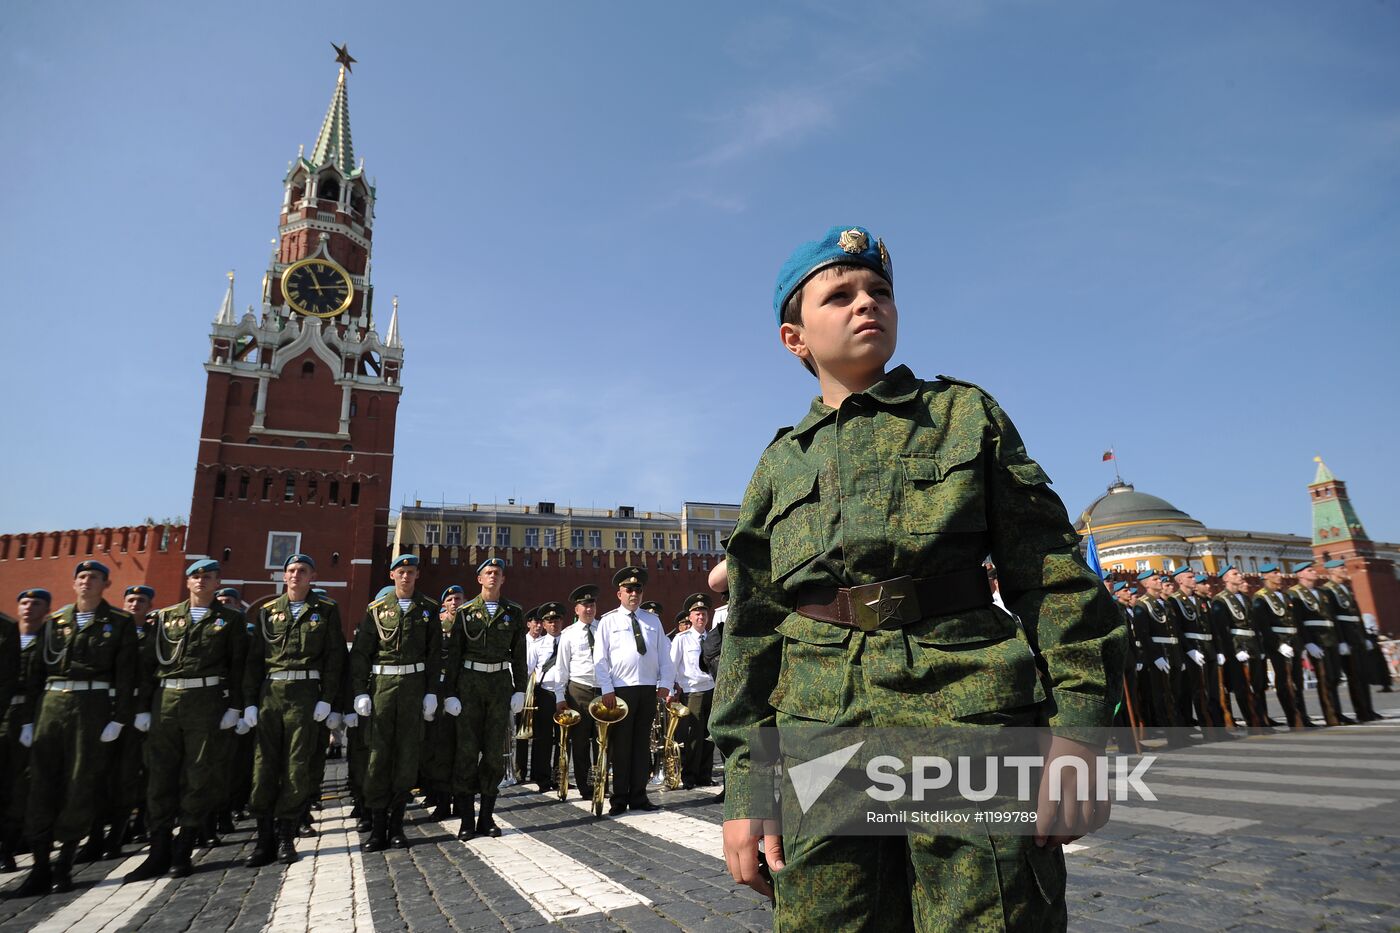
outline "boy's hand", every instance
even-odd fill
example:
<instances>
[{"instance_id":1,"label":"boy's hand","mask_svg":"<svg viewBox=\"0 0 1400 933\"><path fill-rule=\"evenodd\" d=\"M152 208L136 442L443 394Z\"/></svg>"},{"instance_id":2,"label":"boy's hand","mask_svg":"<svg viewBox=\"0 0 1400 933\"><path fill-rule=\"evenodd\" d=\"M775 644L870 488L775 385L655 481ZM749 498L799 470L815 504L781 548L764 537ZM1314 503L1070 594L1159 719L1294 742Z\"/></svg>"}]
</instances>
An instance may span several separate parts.
<instances>
[{"instance_id":1,"label":"boy's hand","mask_svg":"<svg viewBox=\"0 0 1400 933\"><path fill-rule=\"evenodd\" d=\"M1071 842L1102 827L1108 820L1110 813L1110 799L1098 800L1096 758L1105 752L1100 748L1055 735L1050 740L1045 756L1046 766L1041 778L1038 797L1035 842L1036 846L1057 845ZM1052 763L1060 757L1074 757L1085 761L1088 779L1082 786L1075 768L1071 764L1061 771L1061 800L1050 800L1050 772Z\"/></svg>"},{"instance_id":2,"label":"boy's hand","mask_svg":"<svg viewBox=\"0 0 1400 933\"><path fill-rule=\"evenodd\" d=\"M726 863L732 877L736 882L750 887L771 900L774 896L770 872L779 872L784 866L781 837L776 832L776 822L747 819L731 819L723 823L723 845ZM764 871L759 859L758 843L761 837L764 842L764 854L768 871Z\"/></svg>"}]
</instances>

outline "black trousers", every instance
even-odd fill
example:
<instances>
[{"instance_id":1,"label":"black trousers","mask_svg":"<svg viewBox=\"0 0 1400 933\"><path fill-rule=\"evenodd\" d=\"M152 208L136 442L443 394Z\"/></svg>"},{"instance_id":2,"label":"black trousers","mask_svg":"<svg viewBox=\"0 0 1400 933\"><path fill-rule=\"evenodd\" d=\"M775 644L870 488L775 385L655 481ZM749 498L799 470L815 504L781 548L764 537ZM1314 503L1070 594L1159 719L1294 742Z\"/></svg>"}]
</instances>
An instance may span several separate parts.
<instances>
[{"instance_id":1,"label":"black trousers","mask_svg":"<svg viewBox=\"0 0 1400 933\"><path fill-rule=\"evenodd\" d=\"M1364 632L1358 631L1359 626L1347 625L1339 634L1343 637L1350 650L1350 654L1341 658L1341 668L1346 675L1349 694L1353 710L1358 717L1370 718L1375 714L1370 693L1370 676L1368 652Z\"/></svg>"},{"instance_id":2,"label":"black trousers","mask_svg":"<svg viewBox=\"0 0 1400 933\"><path fill-rule=\"evenodd\" d=\"M552 690L536 685L535 690L535 708L533 722L533 736L531 742L530 781L539 785L547 786L553 783L553 770L557 762L557 727L553 720L556 703Z\"/></svg>"},{"instance_id":3,"label":"black trousers","mask_svg":"<svg viewBox=\"0 0 1400 933\"><path fill-rule=\"evenodd\" d=\"M714 746L708 735L708 725L713 702L714 692L713 688L705 691L694 691L685 695L681 700L692 713L684 719L685 735L677 738L685 743L682 754L682 785L706 786L713 783Z\"/></svg>"},{"instance_id":4,"label":"black trousers","mask_svg":"<svg viewBox=\"0 0 1400 933\"><path fill-rule=\"evenodd\" d=\"M1293 726L1300 721L1305 723L1310 721L1305 704L1301 651L1297 651L1291 660L1285 658L1275 650L1270 655L1269 659L1275 674L1275 690L1288 725Z\"/></svg>"},{"instance_id":5,"label":"black trousers","mask_svg":"<svg viewBox=\"0 0 1400 933\"><path fill-rule=\"evenodd\" d=\"M592 792L592 771L596 747L596 722L588 711L588 704L599 695L599 689L571 680L566 686L565 699L569 707L581 713L581 721L570 729L568 738L575 781L581 793L587 796Z\"/></svg>"},{"instance_id":6,"label":"black trousers","mask_svg":"<svg viewBox=\"0 0 1400 933\"><path fill-rule=\"evenodd\" d=\"M645 799L652 768L650 742L651 732L657 709L657 695L655 686L646 685L633 687L621 686L615 688L617 696L628 704L628 716L608 729L608 754L613 777L611 798L615 802L635 802Z\"/></svg>"}]
</instances>

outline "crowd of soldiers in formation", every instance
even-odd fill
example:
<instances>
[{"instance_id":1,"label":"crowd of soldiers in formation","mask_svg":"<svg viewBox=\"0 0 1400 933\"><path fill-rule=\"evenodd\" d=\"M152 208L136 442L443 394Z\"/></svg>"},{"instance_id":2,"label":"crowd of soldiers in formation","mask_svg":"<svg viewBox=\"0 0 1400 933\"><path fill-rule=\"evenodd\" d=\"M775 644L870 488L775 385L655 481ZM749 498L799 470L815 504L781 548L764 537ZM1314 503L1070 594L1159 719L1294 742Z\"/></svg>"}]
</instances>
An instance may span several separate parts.
<instances>
[{"instance_id":1,"label":"crowd of soldiers in formation","mask_svg":"<svg viewBox=\"0 0 1400 933\"><path fill-rule=\"evenodd\" d=\"M149 843L149 854L123 883L191 875L195 848L218 845L240 820L256 820L256 842L247 867L297 861L296 838L313 834L326 758L347 755L352 810L365 852L405 846L404 810L419 791L434 820L461 819L460 840L501 835L492 815L499 788L525 778L564 800L571 784L587 799L601 779L612 813L656 809L646 790L664 769L666 789L712 786L714 749L706 735L720 640L709 636L713 605L708 593L688 597L669 638L659 620L660 605L641 602L647 571L629 566L613 577L620 607L596 618L598 586L588 585L528 612L502 595L506 565L494 557L478 567L476 597L454 584L437 601L417 591L418 558L401 554L347 646L337 605L315 582L315 563L307 554L292 554L283 565L283 593L247 606L236 589L222 586L218 561L199 559L186 569L186 600L153 612L154 590L143 584L126 588L121 609L106 601L110 570L97 560L84 560L74 569L74 602L52 612L52 593L38 588L20 592L16 619L0 614L0 870L15 873L19 854L31 853L34 866L6 898L72 891L74 865L122 856L127 845ZM606 763L595 777L600 722L610 722Z\"/></svg>"},{"instance_id":2,"label":"crowd of soldiers in formation","mask_svg":"<svg viewBox=\"0 0 1400 933\"><path fill-rule=\"evenodd\" d=\"M1390 692L1391 674L1376 633L1364 624L1343 561L1294 568L1297 584L1286 588L1282 568L1269 564L1259 569L1263 585L1251 593L1244 574L1234 565L1226 567L1214 580L1185 568L1169 573L1147 570L1137 577L1138 590L1129 582L1106 583L1122 611L1129 635L1129 656L1124 675L1124 698L1116 724L1130 729L1135 742L1159 729L1175 744L1186 740L1185 729L1198 728L1206 741L1235 738L1226 728L1243 725L1253 732L1281 727L1310 728L1320 725L1305 703L1305 683L1315 680L1320 716L1327 727L1379 720L1372 703L1371 686ZM1283 720L1271 716L1267 693L1272 686ZM1345 679L1352 715L1345 714L1338 691Z\"/></svg>"}]
</instances>

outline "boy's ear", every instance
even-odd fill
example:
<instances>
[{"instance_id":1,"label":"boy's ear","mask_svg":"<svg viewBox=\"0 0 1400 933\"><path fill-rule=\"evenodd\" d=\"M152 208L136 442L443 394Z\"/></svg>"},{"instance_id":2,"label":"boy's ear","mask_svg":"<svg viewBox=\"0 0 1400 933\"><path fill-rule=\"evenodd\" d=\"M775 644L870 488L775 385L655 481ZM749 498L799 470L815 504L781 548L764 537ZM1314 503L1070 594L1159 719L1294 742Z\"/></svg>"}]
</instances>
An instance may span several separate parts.
<instances>
[{"instance_id":1,"label":"boy's ear","mask_svg":"<svg viewBox=\"0 0 1400 933\"><path fill-rule=\"evenodd\" d=\"M805 363L809 362L810 352L805 343L805 338L801 327L790 323L782 323L779 329L780 340L788 351Z\"/></svg>"}]
</instances>

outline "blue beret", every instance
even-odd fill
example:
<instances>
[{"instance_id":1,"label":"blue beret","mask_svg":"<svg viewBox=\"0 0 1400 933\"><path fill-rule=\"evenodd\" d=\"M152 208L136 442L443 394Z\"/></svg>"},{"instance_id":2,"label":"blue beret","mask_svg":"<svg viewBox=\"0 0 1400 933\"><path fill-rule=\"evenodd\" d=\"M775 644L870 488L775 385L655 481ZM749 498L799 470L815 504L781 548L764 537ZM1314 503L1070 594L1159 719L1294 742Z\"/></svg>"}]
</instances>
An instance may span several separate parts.
<instances>
[{"instance_id":1,"label":"blue beret","mask_svg":"<svg viewBox=\"0 0 1400 933\"><path fill-rule=\"evenodd\" d=\"M395 588L392 584L384 587L376 594L375 601L377 601L394 592Z\"/></svg>"},{"instance_id":2,"label":"blue beret","mask_svg":"<svg viewBox=\"0 0 1400 933\"><path fill-rule=\"evenodd\" d=\"M1324 568L1331 569L1345 567L1345 561L1340 559L1334 559L1328 561L1323 564Z\"/></svg>"},{"instance_id":3,"label":"blue beret","mask_svg":"<svg viewBox=\"0 0 1400 933\"><path fill-rule=\"evenodd\" d=\"M131 585L126 588L124 592L124 596L134 595L141 595L153 600L155 596L155 589L146 585Z\"/></svg>"},{"instance_id":4,"label":"blue beret","mask_svg":"<svg viewBox=\"0 0 1400 933\"><path fill-rule=\"evenodd\" d=\"M1260 566L1259 571L1260 574L1265 574L1277 571L1281 569L1277 564L1271 563Z\"/></svg>"},{"instance_id":5,"label":"blue beret","mask_svg":"<svg viewBox=\"0 0 1400 933\"><path fill-rule=\"evenodd\" d=\"M794 291L800 287L815 273L835 265L853 265L869 268L893 284L892 269L888 253L882 241L873 237L867 229L857 226L836 226L829 229L821 239L803 243L797 247L780 269L775 289L774 304L775 318L781 323L783 306Z\"/></svg>"},{"instance_id":6,"label":"blue beret","mask_svg":"<svg viewBox=\"0 0 1400 933\"><path fill-rule=\"evenodd\" d=\"M99 561L93 560L85 560L78 563L75 569L74 575L76 576L86 571L96 571L101 573L106 577L110 578L110 571L108 567Z\"/></svg>"},{"instance_id":7,"label":"blue beret","mask_svg":"<svg viewBox=\"0 0 1400 933\"><path fill-rule=\"evenodd\" d=\"M1188 564L1174 571L1171 575L1173 578L1180 575L1184 573L1191 573L1192 571Z\"/></svg>"},{"instance_id":8,"label":"blue beret","mask_svg":"<svg viewBox=\"0 0 1400 933\"><path fill-rule=\"evenodd\" d=\"M1125 582L1119 582L1114 584L1112 588L1112 592L1116 593L1126 588L1129 585Z\"/></svg>"},{"instance_id":9,"label":"blue beret","mask_svg":"<svg viewBox=\"0 0 1400 933\"><path fill-rule=\"evenodd\" d=\"M458 584L452 584L443 590L439 602L445 602L449 595L455 593L465 596L464 588Z\"/></svg>"},{"instance_id":10,"label":"blue beret","mask_svg":"<svg viewBox=\"0 0 1400 933\"><path fill-rule=\"evenodd\" d=\"M295 553L288 556L284 562L284 570L288 568L295 563L302 563L307 565L314 570L316 565L313 559L309 556L303 553Z\"/></svg>"},{"instance_id":11,"label":"blue beret","mask_svg":"<svg viewBox=\"0 0 1400 933\"><path fill-rule=\"evenodd\" d=\"M391 571L402 565L418 567L420 563L418 556L411 554L402 554L395 558L392 562L389 569Z\"/></svg>"},{"instance_id":12,"label":"blue beret","mask_svg":"<svg viewBox=\"0 0 1400 933\"><path fill-rule=\"evenodd\" d=\"M28 598L37 599L52 603L52 595L47 589L39 588L32 588L21 591L18 596L16 601Z\"/></svg>"},{"instance_id":13,"label":"blue beret","mask_svg":"<svg viewBox=\"0 0 1400 933\"><path fill-rule=\"evenodd\" d=\"M215 595L216 597L225 596L241 599L241 595L238 589L229 585L216 590Z\"/></svg>"},{"instance_id":14,"label":"blue beret","mask_svg":"<svg viewBox=\"0 0 1400 933\"><path fill-rule=\"evenodd\" d=\"M1223 577L1231 571L1239 569L1235 564L1228 564L1218 571L1217 576L1223 579Z\"/></svg>"},{"instance_id":15,"label":"blue beret","mask_svg":"<svg viewBox=\"0 0 1400 933\"><path fill-rule=\"evenodd\" d=\"M1195 581L1198 583L1204 583L1208 581L1209 577L1206 573L1199 573L1195 575Z\"/></svg>"},{"instance_id":16,"label":"blue beret","mask_svg":"<svg viewBox=\"0 0 1400 933\"><path fill-rule=\"evenodd\" d=\"M1157 576L1159 572L1149 569L1140 573L1136 578L1139 581L1144 581L1150 578Z\"/></svg>"},{"instance_id":17,"label":"blue beret","mask_svg":"<svg viewBox=\"0 0 1400 933\"><path fill-rule=\"evenodd\" d=\"M481 562L477 569L476 573L479 574L485 569L490 566L497 566L505 569L505 562L500 557L491 557Z\"/></svg>"},{"instance_id":18,"label":"blue beret","mask_svg":"<svg viewBox=\"0 0 1400 933\"><path fill-rule=\"evenodd\" d=\"M1304 569L1312 567L1314 563L1313 561L1307 561L1296 566L1292 569L1292 573L1296 573Z\"/></svg>"},{"instance_id":19,"label":"blue beret","mask_svg":"<svg viewBox=\"0 0 1400 933\"><path fill-rule=\"evenodd\" d=\"M186 568L185 575L187 577L206 572L220 572L221 568L219 562L213 559L202 559L192 563Z\"/></svg>"}]
</instances>

